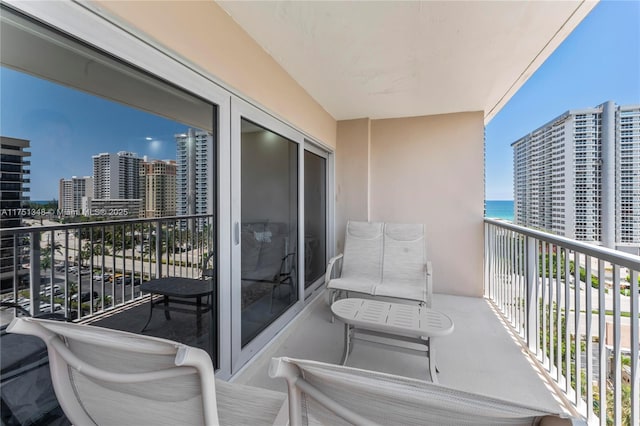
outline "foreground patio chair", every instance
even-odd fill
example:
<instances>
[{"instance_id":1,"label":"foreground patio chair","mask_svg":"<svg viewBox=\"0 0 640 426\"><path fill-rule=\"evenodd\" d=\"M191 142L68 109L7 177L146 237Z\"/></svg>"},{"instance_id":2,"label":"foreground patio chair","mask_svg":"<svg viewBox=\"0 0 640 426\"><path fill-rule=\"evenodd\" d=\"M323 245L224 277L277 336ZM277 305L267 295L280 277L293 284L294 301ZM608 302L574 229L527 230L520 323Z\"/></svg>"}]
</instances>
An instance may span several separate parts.
<instances>
[{"instance_id":1,"label":"foreground patio chair","mask_svg":"<svg viewBox=\"0 0 640 426\"><path fill-rule=\"evenodd\" d=\"M583 420L564 418L559 414L532 407L452 389L424 381L393 375L312 361L284 358L272 358L269 374L273 378L284 378L288 384L289 406L289 425L294 426L311 424L336 425L354 424L359 425L556 425L586 424Z\"/></svg>"},{"instance_id":2,"label":"foreground patio chair","mask_svg":"<svg viewBox=\"0 0 640 426\"><path fill-rule=\"evenodd\" d=\"M215 381L211 360L205 351L167 340L90 326L28 318L15 318L6 330L11 333L37 336L46 342L54 391L63 410L72 423L78 426L93 425L271 425L285 399L285 395L277 392Z\"/></svg>"},{"instance_id":3,"label":"foreground patio chair","mask_svg":"<svg viewBox=\"0 0 640 426\"><path fill-rule=\"evenodd\" d=\"M36 425L67 426L71 424L66 418L56 398L51 380L47 349L43 341L37 337L7 333L6 329L9 324L3 323L0 328L0 425ZM29 317L30 313L16 303L3 301L0 304L0 315L5 318L19 316ZM56 313L44 313L48 319L65 320L64 315Z\"/></svg>"}]
</instances>

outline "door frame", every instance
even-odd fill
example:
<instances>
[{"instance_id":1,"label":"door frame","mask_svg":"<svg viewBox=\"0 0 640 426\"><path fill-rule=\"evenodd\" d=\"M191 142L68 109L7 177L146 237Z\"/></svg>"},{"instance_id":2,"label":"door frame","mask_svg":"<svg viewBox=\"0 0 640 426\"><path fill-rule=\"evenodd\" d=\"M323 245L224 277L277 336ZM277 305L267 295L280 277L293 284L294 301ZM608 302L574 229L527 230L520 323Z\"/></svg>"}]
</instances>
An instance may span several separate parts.
<instances>
[{"instance_id":1,"label":"door frame","mask_svg":"<svg viewBox=\"0 0 640 426\"><path fill-rule=\"evenodd\" d=\"M335 250L335 239L334 232L332 232L334 220L334 206L335 208L333 187L334 181L334 156L332 152L322 147L322 145L307 138L304 144L304 150L325 159L325 184L326 191L325 195L326 199L325 204L325 225L326 229L325 242L325 260L327 264L329 260L334 254ZM317 279L305 290L304 297L305 301L309 301L311 296L316 292L323 289L325 284L324 275Z\"/></svg>"},{"instance_id":2,"label":"door frame","mask_svg":"<svg viewBox=\"0 0 640 426\"><path fill-rule=\"evenodd\" d=\"M275 336L283 328L301 311L304 305L304 290L303 279L304 271L296 267L298 300L246 345L242 348L241 282L241 258L240 227L242 222L241 209L242 190L241 185L242 170L241 157L241 119L245 119L255 123L297 144L298 172L298 219L297 264L302 265L304 261L304 239L304 135L295 129L253 105L233 95L231 101L231 221L230 226L231 234L231 331L232 338L231 345L231 369L233 375L258 352L268 344Z\"/></svg>"}]
</instances>

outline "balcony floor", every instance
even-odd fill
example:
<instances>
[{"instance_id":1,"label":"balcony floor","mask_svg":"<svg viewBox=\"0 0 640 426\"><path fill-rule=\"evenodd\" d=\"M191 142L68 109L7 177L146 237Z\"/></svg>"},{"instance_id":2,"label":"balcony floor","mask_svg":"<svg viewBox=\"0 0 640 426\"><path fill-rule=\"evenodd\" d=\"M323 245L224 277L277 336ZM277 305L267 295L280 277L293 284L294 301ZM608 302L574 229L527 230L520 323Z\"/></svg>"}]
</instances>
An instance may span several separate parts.
<instances>
[{"instance_id":1,"label":"balcony floor","mask_svg":"<svg viewBox=\"0 0 640 426\"><path fill-rule=\"evenodd\" d=\"M511 336L486 299L464 297L436 294L432 306L453 318L455 325L454 334L434 340L437 349L436 358L440 373L438 377L440 383L449 387L505 399L558 412L564 411L555 394L523 353L523 349ZM338 321L332 324L330 310L323 298L319 297L286 329L279 335L273 343L248 366L233 378L234 382L286 392L285 381L268 378L268 361L274 356L284 356L336 363L340 361L343 345L343 324ZM416 352L410 353L367 342L357 341L347 364L353 367L374 370L421 379L428 378L427 361L423 355Z\"/></svg>"},{"instance_id":2,"label":"balcony floor","mask_svg":"<svg viewBox=\"0 0 640 426\"><path fill-rule=\"evenodd\" d=\"M439 383L449 387L535 406L554 412L566 411L553 389L530 361L518 339L511 336L511 329L505 327L487 299L436 294L433 303L434 307L452 318L456 327L451 335L435 339ZM340 362L343 346L343 324L337 320L332 324L330 310L322 294L308 305L294 321L277 336L271 344L242 370L232 378L232 382L286 392L284 380L275 380L268 377L269 360L276 355L335 363ZM348 361L349 366L429 380L427 359L422 353L405 351L357 340ZM173 321L166 321L161 311L157 311L145 333L205 348L209 339L208 326L204 320L202 335L184 335L185 330L193 329L193 315L172 315ZM136 332L143 326L148 315L148 302L142 301L135 305L92 322L96 325Z\"/></svg>"}]
</instances>

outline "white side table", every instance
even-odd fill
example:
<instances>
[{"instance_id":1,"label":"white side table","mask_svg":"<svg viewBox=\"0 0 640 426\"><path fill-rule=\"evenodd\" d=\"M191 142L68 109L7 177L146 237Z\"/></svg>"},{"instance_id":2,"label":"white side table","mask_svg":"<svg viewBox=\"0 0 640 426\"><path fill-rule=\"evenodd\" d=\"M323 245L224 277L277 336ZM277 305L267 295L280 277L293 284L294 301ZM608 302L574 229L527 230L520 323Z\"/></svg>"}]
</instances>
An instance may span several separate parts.
<instances>
[{"instance_id":1,"label":"white side table","mask_svg":"<svg viewBox=\"0 0 640 426\"><path fill-rule=\"evenodd\" d=\"M401 341L406 341L426 345L429 363L429 371L433 382L437 383L435 355L435 350L431 338L445 336L452 333L454 328L453 321L447 315L435 310L415 305L410 305L354 298L340 299L331 305L332 314L345 324L344 348L342 364L345 365L353 346L353 342L356 338L356 332L360 334L376 335Z\"/></svg>"}]
</instances>

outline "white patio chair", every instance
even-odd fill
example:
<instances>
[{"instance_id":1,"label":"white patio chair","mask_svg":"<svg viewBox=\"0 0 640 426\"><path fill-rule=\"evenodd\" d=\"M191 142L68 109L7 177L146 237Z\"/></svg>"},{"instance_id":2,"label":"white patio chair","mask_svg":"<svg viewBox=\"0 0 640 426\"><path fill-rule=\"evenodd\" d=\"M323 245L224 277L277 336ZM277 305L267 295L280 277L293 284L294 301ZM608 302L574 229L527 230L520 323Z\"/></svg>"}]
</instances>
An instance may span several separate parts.
<instances>
[{"instance_id":1,"label":"white patio chair","mask_svg":"<svg viewBox=\"0 0 640 426\"><path fill-rule=\"evenodd\" d=\"M90 326L29 318L15 318L8 327L7 332L39 336L47 345L53 386L61 407L71 422L77 426L90 425L243 425L272 424L286 398L284 394L267 390L216 382L210 357L204 350L163 339Z\"/></svg>"},{"instance_id":2,"label":"white patio chair","mask_svg":"<svg viewBox=\"0 0 640 426\"><path fill-rule=\"evenodd\" d=\"M583 420L569 418L557 413L551 413L546 410L452 389L428 382L399 376L312 361L286 358L272 358L269 374L273 378L284 378L288 384L289 426L316 424L337 426L350 424L361 425L492 425L556 425L587 424Z\"/></svg>"},{"instance_id":3,"label":"white patio chair","mask_svg":"<svg viewBox=\"0 0 640 426\"><path fill-rule=\"evenodd\" d=\"M362 222L351 221L347 224L344 253L330 259L325 275L325 281L332 304L342 293L352 292L413 302L430 308L432 303L432 265L427 259L424 224L401 224Z\"/></svg>"},{"instance_id":4,"label":"white patio chair","mask_svg":"<svg viewBox=\"0 0 640 426\"><path fill-rule=\"evenodd\" d=\"M332 302L338 293L351 291L373 295L375 287L380 283L382 275L383 245L383 235L384 223L361 222L349 221L346 228L344 253L332 258L329 262L325 277L326 287L332 291ZM331 278L335 274L334 267L338 272L338 278Z\"/></svg>"},{"instance_id":5,"label":"white patio chair","mask_svg":"<svg viewBox=\"0 0 640 426\"><path fill-rule=\"evenodd\" d=\"M414 301L421 303L428 308L432 308L432 264L427 260L425 234L425 227L421 224L406 224L386 223L384 227L383 266L381 282L375 287L374 295Z\"/></svg>"}]
</instances>

